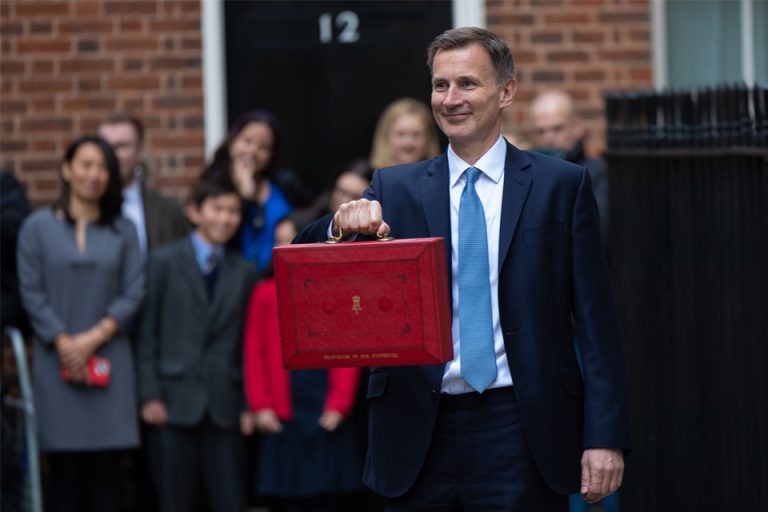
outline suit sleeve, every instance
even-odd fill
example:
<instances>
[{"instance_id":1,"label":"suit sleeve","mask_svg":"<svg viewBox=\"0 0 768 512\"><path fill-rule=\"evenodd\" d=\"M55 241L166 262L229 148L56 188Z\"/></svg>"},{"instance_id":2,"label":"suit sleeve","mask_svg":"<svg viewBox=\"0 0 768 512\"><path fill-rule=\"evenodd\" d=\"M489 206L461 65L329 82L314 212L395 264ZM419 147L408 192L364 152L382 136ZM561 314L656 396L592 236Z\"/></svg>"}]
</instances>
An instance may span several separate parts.
<instances>
[{"instance_id":1,"label":"suit sleeve","mask_svg":"<svg viewBox=\"0 0 768 512\"><path fill-rule=\"evenodd\" d=\"M159 356L159 339L162 327L162 313L166 287L165 278L166 274L163 268L163 261L157 256L151 253L148 266L147 291L141 317L137 347L138 398L141 403L153 399L161 399L162 395L157 372L157 363Z\"/></svg>"},{"instance_id":2,"label":"suit sleeve","mask_svg":"<svg viewBox=\"0 0 768 512\"><path fill-rule=\"evenodd\" d=\"M580 347L585 389L584 432L583 443L585 448L618 448L629 449L628 387L625 360L606 260L602 247L597 209L588 172L584 169L574 205L571 230L572 240L573 311Z\"/></svg>"},{"instance_id":3,"label":"suit sleeve","mask_svg":"<svg viewBox=\"0 0 768 512\"><path fill-rule=\"evenodd\" d=\"M29 218L34 222L27 222L22 226L17 247L17 263L19 287L23 305L28 315L37 338L45 345L50 345L55 337L67 330L63 321L54 310L47 292L44 277L44 263L45 255L48 249L41 238L40 225L37 218Z\"/></svg>"}]
</instances>

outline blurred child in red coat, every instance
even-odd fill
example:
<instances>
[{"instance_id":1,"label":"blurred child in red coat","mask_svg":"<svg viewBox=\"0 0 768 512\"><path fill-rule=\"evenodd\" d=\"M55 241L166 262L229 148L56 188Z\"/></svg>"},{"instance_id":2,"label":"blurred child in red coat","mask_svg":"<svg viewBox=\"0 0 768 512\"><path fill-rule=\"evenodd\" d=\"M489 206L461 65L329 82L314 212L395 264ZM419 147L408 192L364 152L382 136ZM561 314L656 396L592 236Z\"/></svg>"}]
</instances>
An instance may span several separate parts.
<instances>
[{"instance_id":1,"label":"blurred child in red coat","mask_svg":"<svg viewBox=\"0 0 768 512\"><path fill-rule=\"evenodd\" d=\"M325 370L287 370L283 368L278 320L275 278L270 275L255 287L251 296L245 330L244 355L246 392L255 428L262 434L259 445L256 488L257 494L275 498L277 511L313 511L338 510L341 496L359 490L362 477L355 428L345 421L354 404L359 376L358 368L337 368ZM288 217L276 226L275 246L289 244L297 230L292 218Z\"/></svg>"}]
</instances>

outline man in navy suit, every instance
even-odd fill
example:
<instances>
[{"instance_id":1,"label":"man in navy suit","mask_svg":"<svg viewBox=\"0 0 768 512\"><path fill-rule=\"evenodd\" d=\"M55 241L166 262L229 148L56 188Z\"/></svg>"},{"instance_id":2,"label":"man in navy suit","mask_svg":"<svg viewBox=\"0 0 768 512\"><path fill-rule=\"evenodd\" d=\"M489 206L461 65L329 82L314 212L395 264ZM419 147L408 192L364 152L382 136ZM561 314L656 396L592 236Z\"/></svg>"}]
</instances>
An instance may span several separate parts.
<instances>
[{"instance_id":1,"label":"man in navy suit","mask_svg":"<svg viewBox=\"0 0 768 512\"><path fill-rule=\"evenodd\" d=\"M579 491L591 502L617 490L623 476L623 451L629 448L626 372L617 319L601 244L599 222L588 173L583 167L541 155L519 151L500 136L502 110L513 103L516 86L512 56L503 39L483 29L463 28L446 31L434 40L427 54L432 76L432 108L436 121L451 143L446 153L432 160L378 170L364 199L343 204L335 214L309 226L298 238L299 242L321 241L331 230L407 238L444 236L452 295L454 360L445 365L371 369L367 397L369 409L369 446L363 483L385 497L387 510L548 511L566 511L568 494ZM571 339L574 327L580 333L581 371Z\"/></svg>"}]
</instances>

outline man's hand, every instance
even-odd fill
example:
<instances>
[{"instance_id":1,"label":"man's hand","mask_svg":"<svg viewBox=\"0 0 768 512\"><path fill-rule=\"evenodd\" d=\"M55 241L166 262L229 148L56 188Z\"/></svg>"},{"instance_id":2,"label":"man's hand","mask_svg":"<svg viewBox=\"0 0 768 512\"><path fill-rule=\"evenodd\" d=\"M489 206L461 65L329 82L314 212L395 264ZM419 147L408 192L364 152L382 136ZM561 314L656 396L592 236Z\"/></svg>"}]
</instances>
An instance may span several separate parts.
<instances>
[{"instance_id":1,"label":"man's hand","mask_svg":"<svg viewBox=\"0 0 768 512\"><path fill-rule=\"evenodd\" d=\"M388 235L390 231L389 225L383 221L382 208L378 201L370 201L366 199L362 199L342 204L334 215L333 219L332 234L338 233L339 228L345 233L376 234L382 236Z\"/></svg>"},{"instance_id":2,"label":"man's hand","mask_svg":"<svg viewBox=\"0 0 768 512\"><path fill-rule=\"evenodd\" d=\"M156 426L163 426L167 421L167 410L163 401L155 399L156 400L148 400L141 405L141 418L147 423Z\"/></svg>"},{"instance_id":3,"label":"man's hand","mask_svg":"<svg viewBox=\"0 0 768 512\"><path fill-rule=\"evenodd\" d=\"M587 502L594 503L617 490L622 484L624 468L623 452L618 449L586 449L583 454L581 462L582 469L581 484L581 493Z\"/></svg>"}]
</instances>

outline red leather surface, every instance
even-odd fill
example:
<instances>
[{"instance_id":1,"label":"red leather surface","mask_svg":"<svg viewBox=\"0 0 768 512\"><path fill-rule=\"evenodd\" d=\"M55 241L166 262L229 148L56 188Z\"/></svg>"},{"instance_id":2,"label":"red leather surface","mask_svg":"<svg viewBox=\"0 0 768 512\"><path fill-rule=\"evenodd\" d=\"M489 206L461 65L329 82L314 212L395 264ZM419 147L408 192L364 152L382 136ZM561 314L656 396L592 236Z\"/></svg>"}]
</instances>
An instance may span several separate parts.
<instances>
[{"instance_id":1,"label":"red leather surface","mask_svg":"<svg viewBox=\"0 0 768 512\"><path fill-rule=\"evenodd\" d=\"M309 244L278 247L272 251L277 284L278 306L284 366L290 369L359 366L388 366L434 364L444 363L453 359L449 295L443 238L422 238L381 242L347 242L339 244Z\"/></svg>"}]
</instances>

